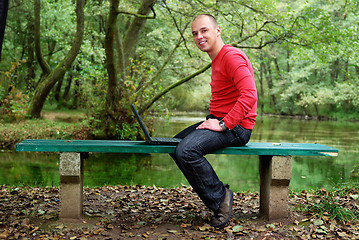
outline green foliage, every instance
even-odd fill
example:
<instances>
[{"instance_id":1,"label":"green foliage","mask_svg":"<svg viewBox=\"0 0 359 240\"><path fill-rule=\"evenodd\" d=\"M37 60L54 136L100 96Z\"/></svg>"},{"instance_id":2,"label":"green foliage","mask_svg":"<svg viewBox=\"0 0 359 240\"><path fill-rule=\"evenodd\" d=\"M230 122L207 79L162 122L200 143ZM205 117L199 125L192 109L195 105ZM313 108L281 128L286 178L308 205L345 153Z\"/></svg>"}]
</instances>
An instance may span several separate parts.
<instances>
[{"instance_id":1,"label":"green foliage","mask_svg":"<svg viewBox=\"0 0 359 240\"><path fill-rule=\"evenodd\" d=\"M20 91L14 87L10 87L11 89L9 93L2 99L0 101L0 115L1 115L0 119L4 120L6 122L19 121L24 119L26 114L26 108L23 106L26 106L28 102L28 96L24 94Z\"/></svg>"},{"instance_id":2,"label":"green foliage","mask_svg":"<svg viewBox=\"0 0 359 240\"><path fill-rule=\"evenodd\" d=\"M20 121L24 119L26 114L26 107L28 103L29 99L28 95L24 94L20 89L16 88L18 73L19 68L24 61L20 61L16 62L12 62L9 70L1 72L0 79L1 83L0 88L0 120L7 122Z\"/></svg>"},{"instance_id":3,"label":"green foliage","mask_svg":"<svg viewBox=\"0 0 359 240\"><path fill-rule=\"evenodd\" d=\"M138 129L137 124L122 123L122 126L117 126L116 131L117 129L117 135L119 139L123 139L136 140L136 138L138 135Z\"/></svg>"},{"instance_id":4,"label":"green foliage","mask_svg":"<svg viewBox=\"0 0 359 240\"><path fill-rule=\"evenodd\" d=\"M89 127L99 135L105 121L112 121L111 132L118 137L134 138L135 133L128 129L135 122L128 107L132 102L142 107L169 86L197 71L210 62L208 56L197 49L192 40L190 23L193 17L199 13L209 13L216 16L222 30L222 37L227 44L233 43L244 51L249 57L253 66L263 113L297 114L335 117L349 119L358 119L359 91L359 51L357 41L358 37L359 5L354 1L324 1L308 0L292 1L280 0L252 1L248 3L244 1L187 1L169 0L155 2L156 19L149 19L140 31L139 40L130 59L125 59L128 63L124 77L117 72L117 92L120 97L110 104L117 105L116 109L111 109L105 104L108 93L108 79L104 44L109 8L109 1L86 2L85 8L86 28L81 51L71 71L73 75L66 106L75 108L80 107L90 109L93 120L89 121ZM16 59L26 59L11 72L11 77L1 82L0 97L4 101L2 111L7 111L4 115L12 115L6 121L22 119L21 104L25 103L41 77L41 70L37 63L33 47L33 2L29 1L11 2L8 20L4 44L1 68L12 68L12 62L21 62ZM46 59L53 68L62 59L70 46L76 29L75 22L74 2L70 0L58 1L41 1L41 48ZM152 109L202 110L206 109L210 98L208 85L210 70L171 91L154 104ZM114 48L116 70L120 69L118 46L124 44L126 34L134 18L130 13L138 11L141 1L120 1L117 28L117 37ZM66 87L65 80L57 92L53 91L47 101L60 104L62 100L56 100L56 93L65 91ZM7 92L11 84L14 93ZM97 121L104 116L111 116L102 121Z\"/></svg>"}]
</instances>

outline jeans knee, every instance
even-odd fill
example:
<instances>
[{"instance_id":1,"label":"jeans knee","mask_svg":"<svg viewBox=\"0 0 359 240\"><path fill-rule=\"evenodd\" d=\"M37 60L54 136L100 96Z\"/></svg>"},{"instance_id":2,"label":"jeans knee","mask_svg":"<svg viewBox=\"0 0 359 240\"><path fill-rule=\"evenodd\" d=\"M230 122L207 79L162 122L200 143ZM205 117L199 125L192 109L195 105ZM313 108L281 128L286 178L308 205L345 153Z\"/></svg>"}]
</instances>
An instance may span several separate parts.
<instances>
[{"instance_id":1,"label":"jeans knee","mask_svg":"<svg viewBox=\"0 0 359 240\"><path fill-rule=\"evenodd\" d=\"M180 161L184 163L191 163L197 160L202 157L201 153L195 148L190 146L191 147L185 146L183 147L179 146L181 147L177 147L174 156L175 154L175 159L177 159L177 161Z\"/></svg>"}]
</instances>

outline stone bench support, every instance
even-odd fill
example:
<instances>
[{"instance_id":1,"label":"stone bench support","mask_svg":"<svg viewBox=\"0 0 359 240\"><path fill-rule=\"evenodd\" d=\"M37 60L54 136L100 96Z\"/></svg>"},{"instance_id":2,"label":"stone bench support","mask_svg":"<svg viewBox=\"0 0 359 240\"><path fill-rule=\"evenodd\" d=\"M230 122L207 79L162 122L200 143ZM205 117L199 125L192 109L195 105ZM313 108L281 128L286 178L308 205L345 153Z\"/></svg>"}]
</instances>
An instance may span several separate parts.
<instances>
[{"instance_id":1,"label":"stone bench support","mask_svg":"<svg viewBox=\"0 0 359 240\"><path fill-rule=\"evenodd\" d=\"M60 161L59 165L60 179L60 219L80 219L82 215L83 209L83 158L80 153L66 152L64 153L60 153Z\"/></svg>"},{"instance_id":2,"label":"stone bench support","mask_svg":"<svg viewBox=\"0 0 359 240\"><path fill-rule=\"evenodd\" d=\"M288 203L289 193L289 186L291 178L292 162L292 156L259 156L260 189L260 213L264 216L269 220L288 217L289 209Z\"/></svg>"}]
</instances>

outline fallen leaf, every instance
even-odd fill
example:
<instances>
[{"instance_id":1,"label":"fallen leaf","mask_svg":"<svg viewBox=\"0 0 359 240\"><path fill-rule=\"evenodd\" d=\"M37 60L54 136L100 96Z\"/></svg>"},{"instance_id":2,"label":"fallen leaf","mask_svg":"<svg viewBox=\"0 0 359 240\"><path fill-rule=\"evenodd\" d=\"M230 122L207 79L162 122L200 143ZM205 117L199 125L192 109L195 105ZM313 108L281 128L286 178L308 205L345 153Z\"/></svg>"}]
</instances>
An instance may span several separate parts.
<instances>
[{"instance_id":1,"label":"fallen leaf","mask_svg":"<svg viewBox=\"0 0 359 240\"><path fill-rule=\"evenodd\" d=\"M243 230L243 226L237 225L233 227L233 232L239 232Z\"/></svg>"},{"instance_id":2,"label":"fallen leaf","mask_svg":"<svg viewBox=\"0 0 359 240\"><path fill-rule=\"evenodd\" d=\"M356 195L349 195L352 199L357 200L359 198L359 194L354 194Z\"/></svg>"},{"instance_id":3,"label":"fallen leaf","mask_svg":"<svg viewBox=\"0 0 359 240\"><path fill-rule=\"evenodd\" d=\"M313 221L313 224L317 226L323 225L324 224L323 220L319 219L317 219Z\"/></svg>"},{"instance_id":4,"label":"fallen leaf","mask_svg":"<svg viewBox=\"0 0 359 240\"><path fill-rule=\"evenodd\" d=\"M177 235L180 234L177 230L167 230L167 232Z\"/></svg>"},{"instance_id":5,"label":"fallen leaf","mask_svg":"<svg viewBox=\"0 0 359 240\"><path fill-rule=\"evenodd\" d=\"M260 226L255 229L255 230L259 232L265 232L267 230L265 226Z\"/></svg>"},{"instance_id":6,"label":"fallen leaf","mask_svg":"<svg viewBox=\"0 0 359 240\"><path fill-rule=\"evenodd\" d=\"M268 230L273 231L274 231L275 227L275 225L273 224L267 224L266 227Z\"/></svg>"},{"instance_id":7,"label":"fallen leaf","mask_svg":"<svg viewBox=\"0 0 359 240\"><path fill-rule=\"evenodd\" d=\"M54 228L59 229L63 229L64 227L64 225L62 224L59 225Z\"/></svg>"},{"instance_id":8,"label":"fallen leaf","mask_svg":"<svg viewBox=\"0 0 359 240\"><path fill-rule=\"evenodd\" d=\"M210 225L206 224L207 225L200 226L199 229L201 231L206 231L211 229L212 227Z\"/></svg>"},{"instance_id":9,"label":"fallen leaf","mask_svg":"<svg viewBox=\"0 0 359 240\"><path fill-rule=\"evenodd\" d=\"M326 234L328 233L324 230L320 228L316 229L315 228L315 232L319 234Z\"/></svg>"},{"instance_id":10,"label":"fallen leaf","mask_svg":"<svg viewBox=\"0 0 359 240\"><path fill-rule=\"evenodd\" d=\"M39 216L40 215L46 214L45 213L45 211L40 209L38 211Z\"/></svg>"}]
</instances>

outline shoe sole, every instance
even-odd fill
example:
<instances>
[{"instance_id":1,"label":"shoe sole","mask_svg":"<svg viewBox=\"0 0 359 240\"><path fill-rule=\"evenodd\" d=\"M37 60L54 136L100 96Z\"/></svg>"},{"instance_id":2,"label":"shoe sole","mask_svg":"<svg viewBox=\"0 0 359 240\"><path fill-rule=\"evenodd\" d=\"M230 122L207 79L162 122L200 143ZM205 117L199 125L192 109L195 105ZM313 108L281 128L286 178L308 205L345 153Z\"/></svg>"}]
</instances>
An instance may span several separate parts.
<instances>
[{"instance_id":1,"label":"shoe sole","mask_svg":"<svg viewBox=\"0 0 359 240\"><path fill-rule=\"evenodd\" d=\"M225 221L222 223L218 225L213 225L213 227L218 228L220 228L226 225L229 221L232 213L233 197L233 192L229 189L228 189L230 192L230 206L231 206L229 210L229 214Z\"/></svg>"}]
</instances>

